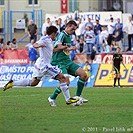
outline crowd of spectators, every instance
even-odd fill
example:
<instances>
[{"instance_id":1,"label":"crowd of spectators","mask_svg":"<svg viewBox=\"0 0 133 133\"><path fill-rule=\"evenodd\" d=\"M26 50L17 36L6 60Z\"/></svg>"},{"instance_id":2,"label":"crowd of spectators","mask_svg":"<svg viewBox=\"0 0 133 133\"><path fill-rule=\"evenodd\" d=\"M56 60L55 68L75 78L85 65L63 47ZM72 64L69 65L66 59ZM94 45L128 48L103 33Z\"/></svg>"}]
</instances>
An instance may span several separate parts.
<instances>
[{"instance_id":1,"label":"crowd of spectators","mask_svg":"<svg viewBox=\"0 0 133 133\"><path fill-rule=\"evenodd\" d=\"M123 50L121 51L130 51L132 50L133 36L133 23L131 15L130 17L129 15L128 22L126 29L121 22L120 18L117 19L117 23L116 21L115 23L113 17L110 18L110 21L107 26L100 24L100 21L98 19L93 22L92 22L90 17L88 17L88 22L82 22L82 21L79 17L77 20L78 27L76 31L73 33L72 38L71 45L75 45L76 46L76 50L71 52L71 57L73 61L75 54L81 54L85 53L86 54L90 54L94 51L97 53L106 53L115 52L117 47L119 47ZM31 20L29 22L28 29L28 33L30 41L30 42L24 47L28 49L28 54L31 61L30 63L34 63L38 56L38 52L34 49L32 45L36 42L37 38L37 32L38 32L36 24ZM52 25L56 26L58 28L58 32L60 32L65 29L65 26L68 21L72 19L62 21L62 19L60 18L55 20L54 22L49 19L51 18L47 18L46 22L42 25L42 31L41 36L46 35L46 31L49 26ZM3 58L3 54L4 50L8 50L9 49L14 50L18 49L17 41L16 38L12 38L14 39L10 42L9 40L5 45L3 37L0 40L0 58ZM123 34L124 32L126 33L128 40L128 45L127 49L123 48L123 38L124 38ZM95 51L94 49L95 47ZM34 61L33 59L34 57Z\"/></svg>"}]
</instances>

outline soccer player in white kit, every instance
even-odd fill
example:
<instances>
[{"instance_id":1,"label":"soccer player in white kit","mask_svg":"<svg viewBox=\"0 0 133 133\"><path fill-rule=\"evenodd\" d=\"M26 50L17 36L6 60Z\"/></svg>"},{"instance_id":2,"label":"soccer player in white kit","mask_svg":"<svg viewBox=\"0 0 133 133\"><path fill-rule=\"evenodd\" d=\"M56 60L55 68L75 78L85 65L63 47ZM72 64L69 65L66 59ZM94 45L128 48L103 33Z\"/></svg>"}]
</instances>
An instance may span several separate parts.
<instances>
[{"instance_id":1,"label":"soccer player in white kit","mask_svg":"<svg viewBox=\"0 0 133 133\"><path fill-rule=\"evenodd\" d=\"M47 34L46 36L42 36L39 41L32 45L36 48L39 48L40 57L37 60L34 66L35 66L35 68L33 72L33 76L32 81L30 79L26 79L17 81L10 80L4 87L3 89L4 91L14 86L36 86L40 81L42 77L46 75L49 76L54 79L58 80L60 82L59 86L58 86L63 93L64 96L66 101L66 104L69 104L77 102L80 99L76 98L71 98L70 95L69 90L67 84L66 78L60 71L60 69L55 66L52 66L50 63L51 57L52 59L53 47L53 41L56 37L56 36L58 29L54 26L50 26L47 30ZM56 106L56 104L54 100L49 97L48 100L51 106Z\"/></svg>"}]
</instances>

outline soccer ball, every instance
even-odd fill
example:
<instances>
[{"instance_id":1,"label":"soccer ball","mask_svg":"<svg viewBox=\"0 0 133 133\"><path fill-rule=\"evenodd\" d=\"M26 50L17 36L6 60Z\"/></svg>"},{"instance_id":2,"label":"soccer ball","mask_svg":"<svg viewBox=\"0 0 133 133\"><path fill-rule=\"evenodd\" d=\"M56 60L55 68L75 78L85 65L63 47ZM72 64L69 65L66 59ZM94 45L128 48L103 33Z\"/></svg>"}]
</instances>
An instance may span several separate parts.
<instances>
[{"instance_id":1,"label":"soccer ball","mask_svg":"<svg viewBox=\"0 0 133 133\"><path fill-rule=\"evenodd\" d=\"M80 97L79 101L78 101L74 103L72 103L72 106L81 106L83 103L82 99Z\"/></svg>"}]
</instances>

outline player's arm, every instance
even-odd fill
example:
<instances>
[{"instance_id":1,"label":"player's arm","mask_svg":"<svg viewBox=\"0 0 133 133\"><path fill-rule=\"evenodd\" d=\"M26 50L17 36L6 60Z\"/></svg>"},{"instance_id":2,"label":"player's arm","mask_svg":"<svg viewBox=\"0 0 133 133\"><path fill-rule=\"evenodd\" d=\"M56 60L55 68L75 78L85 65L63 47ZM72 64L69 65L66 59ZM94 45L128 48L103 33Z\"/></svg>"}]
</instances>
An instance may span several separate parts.
<instances>
[{"instance_id":1,"label":"player's arm","mask_svg":"<svg viewBox=\"0 0 133 133\"><path fill-rule=\"evenodd\" d=\"M114 70L114 63L115 55L113 55L112 62L112 67L111 72L115 71Z\"/></svg>"},{"instance_id":2,"label":"player's arm","mask_svg":"<svg viewBox=\"0 0 133 133\"><path fill-rule=\"evenodd\" d=\"M57 39L54 45L54 47L53 52L57 52L63 50L64 50L69 46L66 46L62 45L64 39L64 35L61 31L61 33L59 33L58 38L55 39Z\"/></svg>"},{"instance_id":3,"label":"player's arm","mask_svg":"<svg viewBox=\"0 0 133 133\"><path fill-rule=\"evenodd\" d=\"M53 52L56 52L67 49L67 46L63 46L62 44L58 45L53 49Z\"/></svg>"},{"instance_id":4,"label":"player's arm","mask_svg":"<svg viewBox=\"0 0 133 133\"><path fill-rule=\"evenodd\" d=\"M121 64L125 67L123 68L127 69L123 61L121 61Z\"/></svg>"},{"instance_id":5,"label":"player's arm","mask_svg":"<svg viewBox=\"0 0 133 133\"><path fill-rule=\"evenodd\" d=\"M114 71L114 61L112 61L112 67L111 72Z\"/></svg>"},{"instance_id":6,"label":"player's arm","mask_svg":"<svg viewBox=\"0 0 133 133\"><path fill-rule=\"evenodd\" d=\"M66 49L67 51L76 50L76 46L70 46L72 47L67 47Z\"/></svg>"},{"instance_id":7,"label":"player's arm","mask_svg":"<svg viewBox=\"0 0 133 133\"><path fill-rule=\"evenodd\" d=\"M121 54L121 64L125 67L123 68L127 69L123 61L123 58Z\"/></svg>"},{"instance_id":8,"label":"player's arm","mask_svg":"<svg viewBox=\"0 0 133 133\"><path fill-rule=\"evenodd\" d=\"M45 47L47 45L43 44L34 43L33 46L34 48Z\"/></svg>"}]
</instances>

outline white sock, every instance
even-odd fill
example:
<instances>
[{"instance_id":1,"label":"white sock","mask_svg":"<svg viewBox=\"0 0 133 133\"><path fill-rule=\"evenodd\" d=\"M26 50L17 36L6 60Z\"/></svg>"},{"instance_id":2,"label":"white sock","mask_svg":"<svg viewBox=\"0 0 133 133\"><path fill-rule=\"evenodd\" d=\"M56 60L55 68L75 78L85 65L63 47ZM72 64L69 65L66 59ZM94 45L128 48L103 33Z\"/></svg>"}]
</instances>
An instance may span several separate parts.
<instances>
[{"instance_id":1,"label":"white sock","mask_svg":"<svg viewBox=\"0 0 133 133\"><path fill-rule=\"evenodd\" d=\"M29 79L25 79L21 80L15 81L14 82L13 86L30 86L31 82L31 80Z\"/></svg>"},{"instance_id":2,"label":"white sock","mask_svg":"<svg viewBox=\"0 0 133 133\"><path fill-rule=\"evenodd\" d=\"M70 97L69 89L66 83L62 83L61 85L60 83L60 88L62 91L66 101L67 101L71 98Z\"/></svg>"}]
</instances>

